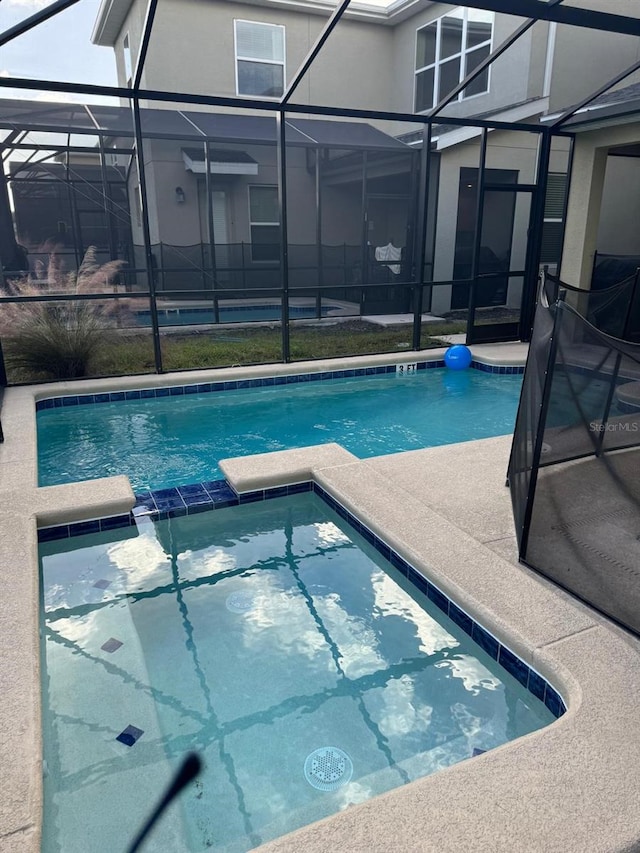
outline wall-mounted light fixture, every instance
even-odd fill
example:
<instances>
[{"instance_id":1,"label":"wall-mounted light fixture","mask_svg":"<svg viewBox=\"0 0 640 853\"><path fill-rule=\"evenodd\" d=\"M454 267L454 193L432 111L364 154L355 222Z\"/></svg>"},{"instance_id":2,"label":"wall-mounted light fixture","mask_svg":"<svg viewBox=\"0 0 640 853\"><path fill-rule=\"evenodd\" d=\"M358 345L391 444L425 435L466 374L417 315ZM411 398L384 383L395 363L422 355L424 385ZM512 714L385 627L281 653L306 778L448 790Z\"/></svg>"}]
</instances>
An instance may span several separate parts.
<instances>
[{"instance_id":1,"label":"wall-mounted light fixture","mask_svg":"<svg viewBox=\"0 0 640 853\"><path fill-rule=\"evenodd\" d=\"M175 189L175 196L177 204L183 204L186 200L185 192L181 186L177 186Z\"/></svg>"}]
</instances>

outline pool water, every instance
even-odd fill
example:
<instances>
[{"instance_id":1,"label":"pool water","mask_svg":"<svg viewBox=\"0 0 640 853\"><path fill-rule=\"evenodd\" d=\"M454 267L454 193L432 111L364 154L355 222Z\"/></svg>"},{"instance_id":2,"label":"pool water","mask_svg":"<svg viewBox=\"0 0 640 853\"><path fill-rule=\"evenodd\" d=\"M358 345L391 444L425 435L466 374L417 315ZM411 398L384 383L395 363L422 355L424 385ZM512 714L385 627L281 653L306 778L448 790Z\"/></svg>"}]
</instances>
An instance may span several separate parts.
<instances>
[{"instance_id":1,"label":"pool water","mask_svg":"<svg viewBox=\"0 0 640 853\"><path fill-rule=\"evenodd\" d=\"M217 463L220 459L332 442L337 442L358 457L363 458L510 433L513 429L522 379L521 375L498 375L475 370L455 372L444 369L429 369L406 375L386 374L266 387L48 409L38 411L39 484L44 486L122 474L128 474L135 492L209 481L222 477Z\"/></svg>"},{"instance_id":2,"label":"pool water","mask_svg":"<svg viewBox=\"0 0 640 853\"><path fill-rule=\"evenodd\" d=\"M282 318L282 309L280 304L266 305L235 306L219 306L218 315L218 323L244 323L258 321L267 321L280 322ZM209 324L215 322L215 314L212 308L175 308L173 309L158 309L158 325L165 326L200 324ZM315 305L303 306L290 305L288 310L290 319L312 319L318 315ZM151 325L151 311L145 310L136 312L137 322L141 325ZM321 316L326 318L337 311L343 313L339 307L334 305L323 305L321 309Z\"/></svg>"},{"instance_id":3,"label":"pool water","mask_svg":"<svg viewBox=\"0 0 640 853\"><path fill-rule=\"evenodd\" d=\"M316 495L305 494L152 523L149 519L132 528L42 544L43 632L43 706L46 768L43 853L106 853L125 850L185 753L196 749L206 769L165 815L144 850L176 853L209 849L237 853L549 724L555 717L426 598Z\"/></svg>"}]
</instances>

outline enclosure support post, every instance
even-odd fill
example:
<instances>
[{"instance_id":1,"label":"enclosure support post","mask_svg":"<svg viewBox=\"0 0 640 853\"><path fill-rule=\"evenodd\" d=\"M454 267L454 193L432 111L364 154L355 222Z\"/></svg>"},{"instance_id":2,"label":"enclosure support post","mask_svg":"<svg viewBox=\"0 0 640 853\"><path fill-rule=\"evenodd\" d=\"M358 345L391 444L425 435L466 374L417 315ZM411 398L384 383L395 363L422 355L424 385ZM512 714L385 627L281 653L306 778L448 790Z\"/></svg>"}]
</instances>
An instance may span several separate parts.
<instances>
[{"instance_id":1,"label":"enclosure support post","mask_svg":"<svg viewBox=\"0 0 640 853\"><path fill-rule=\"evenodd\" d=\"M157 309L154 259L151 247L151 238L148 214L149 210L146 180L144 164L143 141L141 126L140 107L138 97L133 97L132 104L137 169L140 193L142 227L150 304L155 366L157 374L163 372Z\"/></svg>"},{"instance_id":2,"label":"enclosure support post","mask_svg":"<svg viewBox=\"0 0 640 853\"><path fill-rule=\"evenodd\" d=\"M412 349L420 350L421 340L421 329L425 263L426 257L426 231L428 202L430 190L431 142L432 125L429 121L423 126L422 141L422 148L420 152L420 178L418 186L416 226L414 234L414 249L413 256L414 268L413 272L414 288L414 308Z\"/></svg>"},{"instance_id":3,"label":"enclosure support post","mask_svg":"<svg viewBox=\"0 0 640 853\"><path fill-rule=\"evenodd\" d=\"M470 275L471 281L468 305L468 310L466 340L467 344L473 343L473 331L475 316L475 309L478 271L479 267L481 242L482 238L484 195L486 155L487 151L488 131L485 127L482 132L480 149L476 206L474 242Z\"/></svg>"},{"instance_id":4,"label":"enclosure support post","mask_svg":"<svg viewBox=\"0 0 640 853\"><path fill-rule=\"evenodd\" d=\"M321 219L322 215L321 174L321 156L324 149L316 148L315 155L315 193L316 215L316 237L318 289L316 293L316 316L319 320L322 315L322 292L319 288L324 284L323 275L322 229L322 223Z\"/></svg>"},{"instance_id":5,"label":"enclosure support post","mask_svg":"<svg viewBox=\"0 0 640 853\"><path fill-rule=\"evenodd\" d=\"M206 176L205 181L206 203L208 231L210 250L211 272L211 286L214 292L213 297L214 323L219 323L219 308L217 292L217 268L216 257L215 234L213 211L213 190L211 174L211 165L210 144L207 139L204 143L205 163Z\"/></svg>"},{"instance_id":6,"label":"enclosure support post","mask_svg":"<svg viewBox=\"0 0 640 853\"><path fill-rule=\"evenodd\" d=\"M286 137L285 112L281 110L276 113L277 131L277 144L278 186L278 198L280 229L280 265L282 288L281 301L282 309L281 313L282 335L282 358L285 363L290 362L289 309L289 277L288 254L286 179Z\"/></svg>"},{"instance_id":7,"label":"enclosure support post","mask_svg":"<svg viewBox=\"0 0 640 853\"><path fill-rule=\"evenodd\" d=\"M521 341L528 341L531 337L536 290L539 274L539 266L542 243L548 172L550 160L552 138L548 130L544 129L540 138L540 145L538 155L536 189L533 194L530 218L530 227L525 264L525 272L521 302L520 324L519 335Z\"/></svg>"}]
</instances>

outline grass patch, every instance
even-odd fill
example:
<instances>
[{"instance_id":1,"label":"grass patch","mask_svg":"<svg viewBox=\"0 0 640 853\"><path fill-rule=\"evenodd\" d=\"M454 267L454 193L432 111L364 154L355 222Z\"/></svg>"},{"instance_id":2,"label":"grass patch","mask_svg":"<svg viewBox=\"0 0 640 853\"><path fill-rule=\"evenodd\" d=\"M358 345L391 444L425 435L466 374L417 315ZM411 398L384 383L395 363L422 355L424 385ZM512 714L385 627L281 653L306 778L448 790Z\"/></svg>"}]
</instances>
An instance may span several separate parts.
<instances>
[{"instance_id":1,"label":"grass patch","mask_svg":"<svg viewBox=\"0 0 640 853\"><path fill-rule=\"evenodd\" d=\"M282 362L282 342L280 325L243 327L163 334L160 340L165 371L276 363ZM296 325L291 327L290 346L292 360L307 360L379 353L396 353L412 349L412 325L381 327L357 320L330 325ZM122 335L111 332L103 337L99 351L93 355L87 374L93 377L147 373L155 372L153 342L149 332L138 335ZM437 335L458 333L465 330L465 323L422 324L422 344L425 349L443 346ZM38 381L46 376L20 371L20 375L12 373L11 382Z\"/></svg>"}]
</instances>

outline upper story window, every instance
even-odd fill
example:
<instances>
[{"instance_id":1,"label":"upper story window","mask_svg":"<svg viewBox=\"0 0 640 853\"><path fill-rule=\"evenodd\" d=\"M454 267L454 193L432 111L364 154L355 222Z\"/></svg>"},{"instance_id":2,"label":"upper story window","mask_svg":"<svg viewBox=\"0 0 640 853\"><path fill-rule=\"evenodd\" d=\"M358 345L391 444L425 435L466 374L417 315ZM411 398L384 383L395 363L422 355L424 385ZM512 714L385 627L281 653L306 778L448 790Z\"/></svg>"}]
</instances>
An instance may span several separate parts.
<instances>
[{"instance_id":1,"label":"upper story window","mask_svg":"<svg viewBox=\"0 0 640 853\"><path fill-rule=\"evenodd\" d=\"M481 10L460 7L417 31L415 75L415 110L419 112L431 109L445 97L490 54L491 49L493 22L493 13ZM457 101L489 92L489 69L487 68L468 86L458 96Z\"/></svg>"},{"instance_id":2,"label":"upper story window","mask_svg":"<svg viewBox=\"0 0 640 853\"><path fill-rule=\"evenodd\" d=\"M284 93L285 68L285 30L284 26L239 20L235 20L236 89L238 94L278 98Z\"/></svg>"},{"instance_id":3,"label":"upper story window","mask_svg":"<svg viewBox=\"0 0 640 853\"><path fill-rule=\"evenodd\" d=\"M124 38L123 44L124 62L126 82L126 87L131 87L132 83L132 60L130 44L129 33L127 33Z\"/></svg>"}]
</instances>

